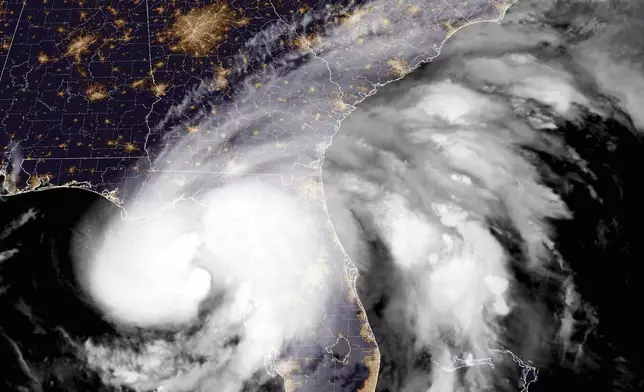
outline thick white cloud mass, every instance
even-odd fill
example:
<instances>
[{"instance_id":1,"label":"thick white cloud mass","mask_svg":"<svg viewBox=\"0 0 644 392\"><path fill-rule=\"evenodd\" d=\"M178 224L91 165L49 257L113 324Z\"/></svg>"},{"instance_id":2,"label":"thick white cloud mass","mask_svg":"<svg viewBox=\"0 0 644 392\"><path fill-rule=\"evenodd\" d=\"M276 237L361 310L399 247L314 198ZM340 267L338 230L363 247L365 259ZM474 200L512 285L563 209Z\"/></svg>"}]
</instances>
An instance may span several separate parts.
<instances>
[{"instance_id":1,"label":"thick white cloud mass","mask_svg":"<svg viewBox=\"0 0 644 392\"><path fill-rule=\"evenodd\" d=\"M251 79L232 105L217 108L217 115L206 115L195 125L201 131L176 141L169 132L167 150L152 163L156 170L135 200L125 205L129 219L115 218L91 257L86 273L91 293L115 321L145 327L188 324L199 317L205 294L210 313L196 334L188 336L178 331L171 343L156 340L136 350L98 342L87 342L89 357L115 383L183 390L238 391L290 344L309 337L310 326L326 316L324 306L339 288L332 271L344 270L329 259L329 227L321 199L325 195L333 226L344 249L362 274L361 301L375 316L376 336L385 354L379 388L400 391L445 391L522 390L538 370L527 363L551 364L553 350L576 356L585 349L577 334L591 331L598 322L577 291L570 268L552 246L551 220L573 218L567 205L545 183L536 160L518 146L528 146L555 156L576 156L560 138L542 132L556 126L555 121L578 121L583 111L607 117L612 109L604 97L611 93L640 126L644 120L638 108L644 83L636 54L619 60L610 54L616 33L607 21L597 27L591 38L577 43L541 23L545 10L517 12L506 25L480 24L463 29L452 38L437 61L399 84L384 88L345 120L326 153L323 173L325 192L313 203L302 201L302 183L321 175L322 153L330 143L334 127L353 104L332 99L356 83L349 71L365 69L365 84L371 87L380 82L364 66L372 60L401 56L416 66L436 48L423 39L428 24L411 25L394 9L386 23L370 14L343 24L320 42L314 59L284 76L268 72L258 83ZM524 259L519 266L488 226L493 220L504 221L515 230ZM293 88L292 104L287 112L273 99L272 90ZM355 40L373 31L389 34L387 40L370 40L356 56ZM550 285L548 294L531 293L526 281ZM310 120L323 112L333 120L312 129ZM208 93L201 89L185 99L185 106ZM243 130L258 129L261 141ZM383 309L376 311L383 293L387 299ZM373 12L388 13L380 2ZM367 89L356 102L373 92ZM179 106L168 118L182 112Z\"/></svg>"},{"instance_id":2,"label":"thick white cloud mass","mask_svg":"<svg viewBox=\"0 0 644 392\"><path fill-rule=\"evenodd\" d=\"M241 388L244 380L250 379L274 350L297 338L323 316L322 308L332 287L327 260L323 257L324 245L320 232L324 222L318 213L278 187L255 178L246 178L213 190L198 200L178 201L153 215L134 220L116 220L105 232L101 247L92 250L92 265L86 270L90 291L113 320L145 328L165 328L176 333L175 339L182 340L180 347L158 356L171 358L180 351L193 356L201 356L223 364L235 373L219 375L226 380L217 390L235 391ZM188 340L179 332L202 317L200 306L206 307L207 319L200 321L200 331ZM90 343L88 347L97 365L110 363L111 354L105 357L95 353L101 350ZM192 369L193 374L185 383L189 384L219 367L213 364L212 369ZM130 381L148 381L149 376L142 372L138 375L132 372ZM225 348L226 341L241 339L233 348ZM150 347L152 358L160 341Z\"/></svg>"},{"instance_id":3,"label":"thick white cloud mass","mask_svg":"<svg viewBox=\"0 0 644 392\"><path fill-rule=\"evenodd\" d=\"M597 366L586 341L599 322L595 311L576 290L573 268L553 247L554 232L549 222L575 218L558 194L547 186L541 162L529 149L563 160L592 176L574 148L565 144L565 135L550 132L568 121L584 132L583 120L590 113L606 120L622 109L642 130L641 114L643 71L641 53L625 39L642 28L625 23L623 15L608 15L594 26L592 36L573 36L574 30L563 34L547 25L546 10L529 11L530 2L511 11L506 23L478 25L463 29L443 48L441 56L428 67L390 89L385 88L347 118L326 155L324 178L328 203L335 226L360 227L363 233L356 237L353 228L338 235L363 275L360 293L384 356L378 390L427 391L466 390L526 390L538 370L516 358L516 353L540 366L572 366L581 378L581 373ZM488 227L496 221L513 228L521 256L509 252L506 245ZM494 367L485 362L466 368L464 379L445 371L469 356L492 360ZM556 16L559 3L533 2ZM526 373L513 379L518 362ZM533 292L528 282L549 287ZM619 46L628 56L614 56ZM432 364L421 364L428 354Z\"/></svg>"}]
</instances>

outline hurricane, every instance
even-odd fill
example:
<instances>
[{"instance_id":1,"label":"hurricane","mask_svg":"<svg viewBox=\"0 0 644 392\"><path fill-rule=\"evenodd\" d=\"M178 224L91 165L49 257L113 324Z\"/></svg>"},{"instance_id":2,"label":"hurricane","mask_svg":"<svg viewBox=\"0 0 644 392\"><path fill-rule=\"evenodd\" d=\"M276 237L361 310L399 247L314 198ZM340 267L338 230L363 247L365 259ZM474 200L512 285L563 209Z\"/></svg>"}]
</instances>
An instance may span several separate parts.
<instances>
[{"instance_id":1,"label":"hurricane","mask_svg":"<svg viewBox=\"0 0 644 392\"><path fill-rule=\"evenodd\" d=\"M493 1L457 7L444 1L418 8L404 1L379 1L311 9L266 26L233 61L225 73L231 93L222 101L217 77L192 90L156 123L146 123L145 158L134 164L151 170L113 210L96 204L74 230L72 244L75 273L86 299L118 333L75 340L74 347L105 385L140 391L350 390L415 392L580 390L627 391L642 385L635 373L641 362L626 339L638 330L613 304L634 294L633 278L624 280L618 271L637 261L637 224L642 143L644 87L641 42L641 6L628 1L520 1L514 4ZM469 23L440 32L448 23L446 13L459 15ZM13 255L0 252L0 263Z\"/></svg>"}]
</instances>

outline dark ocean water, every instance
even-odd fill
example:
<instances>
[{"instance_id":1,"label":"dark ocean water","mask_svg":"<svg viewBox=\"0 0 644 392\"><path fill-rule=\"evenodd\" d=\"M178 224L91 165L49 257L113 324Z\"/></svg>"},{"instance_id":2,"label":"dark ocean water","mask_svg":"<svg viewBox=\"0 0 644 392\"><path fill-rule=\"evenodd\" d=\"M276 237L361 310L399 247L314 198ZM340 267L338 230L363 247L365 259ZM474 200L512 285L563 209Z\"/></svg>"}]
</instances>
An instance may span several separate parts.
<instances>
[{"instance_id":1,"label":"dark ocean water","mask_svg":"<svg viewBox=\"0 0 644 392\"><path fill-rule=\"evenodd\" d=\"M562 138L565 147L556 155L526 145L521 148L539 170L543 182L561 196L573 214L573 219L552 220L554 248L570 267L578 292L593 308L579 308L578 320L586 320L595 313L599 322L573 338L579 345L573 354L554 351L545 357L533 358L528 354L548 342L539 341L531 320L536 316L543 320L552 319L561 302L555 293L556 279L534 279L526 270L526 250L517 230L502 216L487 221L490 231L512 257L512 270L521 286L517 293L531 306L516 310L504 323L507 333L506 347L538 368L538 380L530 385L530 391L644 391L644 362L641 353L644 343L639 322L640 302L644 292L644 277L638 273L644 256L644 187L642 183L644 163L644 142L627 114L616 109L605 119L579 108L581 114L575 121L556 120L556 129L539 131ZM119 391L106 385L87 363L83 345L88 339L109 341L130 340L136 344L157 335L137 330L123 330L105 320L97 306L83 290L81 282L82 271L89 265L88 253L76 251L89 248L90 243L74 243L75 233L89 226L81 226L89 218L94 231L80 237L92 242L109 218L119 215L120 209L99 195L85 190L68 188L41 191L5 197L0 202L0 364L0 391ZM412 337L393 329L382 314L390 299L384 295L368 311L369 320L381 349L382 360L378 391L398 392L409 371L408 365L429 370L432 366L430 356L416 357L410 348L414 342ZM396 290L396 272L387 261L388 249L378 237L372 237L369 244L376 273L360 281L362 292ZM274 379L274 385L248 385L248 390L283 390L283 384ZM578 156L567 153L565 146L575 150Z\"/></svg>"},{"instance_id":2,"label":"dark ocean water","mask_svg":"<svg viewBox=\"0 0 644 392\"><path fill-rule=\"evenodd\" d=\"M576 390L630 391L644 388L642 369L644 365L640 352L644 344L644 339L639 331L637 309L639 300L644 293L644 280L637 271L644 254L644 229L642 225L644 192L640 168L644 167L644 141L625 114L616 110L613 118L605 120L586 112L581 123L561 121L553 132L564 139L568 146L572 147L587 164L584 171L564 159L543 153L536 153L543 163L539 165L545 182L560 194L574 215L572 220L553 221L556 247L563 258L570 264L577 288L581 296L593 306L592 312L600 321L588 335L574 336L575 340L583 343L577 353L578 357L554 355L555 360L546 362L540 370L539 381L531 386L531 391ZM546 303L550 302L547 291L536 291L535 295ZM585 319L582 315L576 315L579 320Z\"/></svg>"},{"instance_id":3,"label":"dark ocean water","mask_svg":"<svg viewBox=\"0 0 644 392\"><path fill-rule=\"evenodd\" d=\"M87 367L83 353L83 343L90 337L114 336L119 332L103 319L91 300L82 290L77 272L84 261L73 257L72 237L87 210L97 205L116 213L118 208L97 194L81 189L53 189L4 198L0 204L0 225L4 230L0 244L3 251L17 251L0 264L0 279L2 290L0 297L0 352L2 364L12 371L2 372L0 388L7 391L107 391L114 390L102 385L98 376ZM9 232L8 228L23 220L25 222Z\"/></svg>"},{"instance_id":4,"label":"dark ocean water","mask_svg":"<svg viewBox=\"0 0 644 392\"><path fill-rule=\"evenodd\" d=\"M564 150L555 150L556 154L528 146L517 146L538 169L542 182L559 194L572 213L572 219L552 219L554 250L549 257L565 260L569 267L552 271L552 278L536 278L527 268L528 259L525 243L515 227L502 215L487 219L488 228L510 257L511 269L520 286L514 297L521 297L522 306L514 310L503 323L503 346L538 368L538 379L528 387L530 391L635 391L644 389L644 362L640 354L644 343L639 324L639 300L644 294L644 278L637 272L644 255L644 213L641 169L644 165L644 141L626 114L616 108L609 118L603 118L579 107L581 114L575 121L556 120L556 128L542 131L545 138L555 136L564 141ZM420 369L431 370L431 356L420 354L414 349L415 339L412 333L405 333L384 311L396 293L405 290L391 262L388 247L380 238L371 236L369 256L376 272L358 279L359 291L364 296L380 294L368 310L369 320L380 347L382 357L378 391L400 391L408 378ZM574 315L579 330L572 338L579 346L565 353L556 342L538 340L544 336L555 336L559 325L555 312L561 311L562 302L559 277L571 274L577 291L585 302ZM518 368L516 373L503 375L516 385L520 372ZM538 347L551 347L542 357L534 357ZM570 154L565 150L574 150L578 154Z\"/></svg>"},{"instance_id":5,"label":"dark ocean water","mask_svg":"<svg viewBox=\"0 0 644 392\"><path fill-rule=\"evenodd\" d=\"M594 306L601 322L586 336L576 336L583 343L577 357L552 355L546 358L529 358L539 369L539 380L530 386L530 391L562 391L579 390L634 391L644 388L640 371L644 366L640 353L644 343L639 324L639 302L644 292L644 279L637 272L644 257L644 194L641 171L644 166L644 143L624 113L616 112L607 121L588 112L576 123L560 120L556 129L547 131L561 137L587 163L585 171L567 155L554 156L528 147L523 149L539 167L544 182L562 197L573 213L573 219L553 222L555 247L572 268L578 290L584 299ZM119 336L142 340L143 335L130 331L124 332L102 318L100 311L84 292L79 280L79 273L88 261L79 256L73 243L74 235L89 212L93 227L100 228L107 217L119 214L119 208L93 192L70 188L40 191L3 198L0 203L1 251L13 253L0 263L0 360L4 365L0 383L2 391L111 391L87 365L84 357L83 344L87 339L109 339ZM513 257L513 270L523 285L521 294L533 299L534 308L524 310L527 316L547 317L559 299L551 297L547 281L534 281L522 271L525 261L523 245L515 230L501 218L488 221L490 230ZM369 311L369 318L382 350L383 375L379 390L397 392L395 377L403 378L406 370L396 365L407 361L392 345L410 344L379 322L386 297ZM505 342L518 354L539 342L531 342L530 327L519 313L507 320L506 327L522 339ZM371 244L376 259L381 258L383 249L375 241ZM373 281L364 283L362 290L387 282Z\"/></svg>"}]
</instances>

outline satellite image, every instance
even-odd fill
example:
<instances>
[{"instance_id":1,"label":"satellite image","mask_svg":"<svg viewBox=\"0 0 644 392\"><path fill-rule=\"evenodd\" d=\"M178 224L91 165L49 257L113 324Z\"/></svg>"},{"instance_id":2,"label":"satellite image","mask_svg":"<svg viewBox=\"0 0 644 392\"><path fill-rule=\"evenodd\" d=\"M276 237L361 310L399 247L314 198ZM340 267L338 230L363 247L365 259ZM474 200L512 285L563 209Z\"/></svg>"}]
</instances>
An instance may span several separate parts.
<instances>
[{"instance_id":1,"label":"satellite image","mask_svg":"<svg viewBox=\"0 0 644 392\"><path fill-rule=\"evenodd\" d=\"M644 0L170 0L0 0L0 392L497 392L644 391L644 345L637 302L644 297L644 278L636 272L644 257L644 186Z\"/></svg>"}]
</instances>

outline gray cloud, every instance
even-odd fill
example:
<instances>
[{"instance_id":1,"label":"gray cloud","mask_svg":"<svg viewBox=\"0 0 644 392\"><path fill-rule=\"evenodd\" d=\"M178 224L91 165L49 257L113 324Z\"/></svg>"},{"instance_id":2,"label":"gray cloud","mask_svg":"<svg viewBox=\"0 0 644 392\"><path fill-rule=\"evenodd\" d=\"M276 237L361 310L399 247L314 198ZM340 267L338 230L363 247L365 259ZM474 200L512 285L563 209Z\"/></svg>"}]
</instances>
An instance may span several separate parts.
<instances>
[{"instance_id":1,"label":"gray cloud","mask_svg":"<svg viewBox=\"0 0 644 392\"><path fill-rule=\"evenodd\" d=\"M626 111L636 109L638 79L626 87L625 74L638 72L637 55L616 65L609 54L591 54L586 47L602 37L608 26L588 40L569 45L569 38L543 25L537 16L547 11L518 12L506 26L477 24L454 35L438 60L400 83L385 88L343 119L378 84L393 77L367 65L382 65L396 56L408 61L411 70L437 51L439 39L426 37L434 22L424 14L411 29L402 15L377 3L373 9L330 32L315 50L315 57L293 73L279 74L273 69L247 79L236 100L168 133L166 151L150 160L155 170L138 197L125 205L129 220L115 217L103 244L93 256L96 278L91 288L116 320L149 326L163 321L184 323L197 315L201 294L189 295L195 265L210 270L212 286L226 293L196 338L178 336L170 349L162 341L150 345L144 355L98 343L88 345L97 366L107 369L125 357L117 383L141 382L176 390L216 382L220 391L236 391L266 369L283 373L289 370L270 367L282 349L308 333L311 324L325 317L323 305L338 287L330 275L355 264L362 275L361 300L374 315L373 328L385 338L379 343L391 362L383 362L381 379L402 391L444 391L460 387L493 389L505 375L517 374L517 359L502 347L517 334L529 332L520 354L537 361L550 359L548 350L557 345L572 352L580 347L572 338L578 327L570 315L584 306L565 262L552 249L550 220L571 218L567 205L543 183L534 159L517 147L529 146L569 160L574 154L560 140L540 132L554 126L554 118L576 121L582 109L608 117L610 109L597 93L616 94ZM513 269L513 260L488 228L487 220L503 220L515 230L526 256L521 268L537 281L551 279L559 311L554 313L527 295ZM322 167L326 200L335 231L351 260L341 267L331 265L328 244L320 234L330 228L322 211L300 201L301 184L321 174ZM134 373L130 362L167 360L176 371L176 359L189 352L185 375ZM467 367L464 377L456 377L454 357L465 359L490 359L495 368L486 363ZM357 56L355 40L383 33L397 46L386 40L367 41ZM506 325L517 313L529 321L513 330ZM187 96L184 106L209 95L206 88ZM287 103L277 99L290 91L293 97ZM197 128L190 136L181 136L188 126ZM581 61L596 55L593 67ZM372 88L358 91L357 80ZM167 118L183 113L181 104ZM195 357L209 358L203 366ZM354 69L366 71L356 79ZM165 262L177 270L158 267ZM283 33L293 26L279 25Z\"/></svg>"}]
</instances>

